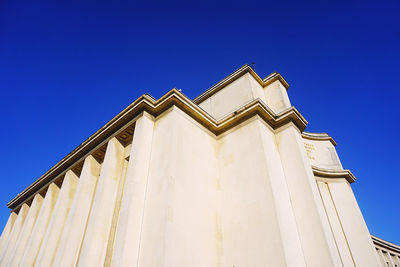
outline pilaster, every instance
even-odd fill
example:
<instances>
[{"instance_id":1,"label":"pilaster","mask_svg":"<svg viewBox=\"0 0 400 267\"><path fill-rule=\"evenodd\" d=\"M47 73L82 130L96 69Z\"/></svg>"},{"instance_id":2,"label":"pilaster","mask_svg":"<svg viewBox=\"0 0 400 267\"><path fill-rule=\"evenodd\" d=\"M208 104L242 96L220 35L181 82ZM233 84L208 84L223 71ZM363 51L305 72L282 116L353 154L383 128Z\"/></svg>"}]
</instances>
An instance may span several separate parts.
<instances>
[{"instance_id":1,"label":"pilaster","mask_svg":"<svg viewBox=\"0 0 400 267\"><path fill-rule=\"evenodd\" d=\"M27 243L25 244L20 244L18 249L14 255L12 260L10 263L11 266L18 266L20 263L22 266L33 265L35 259L39 250L46 230L56 203L60 189L55 183L51 183L48 188L41 208ZM25 260L29 261L25 265Z\"/></svg>"},{"instance_id":2,"label":"pilaster","mask_svg":"<svg viewBox=\"0 0 400 267\"><path fill-rule=\"evenodd\" d=\"M66 172L60 191L59 196L55 205L53 213L46 232L39 252L37 257L36 264L38 266L51 266L54 260L55 254L58 248L59 242L72 202L78 181L79 179L73 171L70 170ZM29 255L25 255L25 259L23 263L24 266L32 265L34 262L35 254L32 250Z\"/></svg>"},{"instance_id":3,"label":"pilaster","mask_svg":"<svg viewBox=\"0 0 400 267\"><path fill-rule=\"evenodd\" d=\"M8 242L8 239L12 231L13 227L14 224L17 218L17 214L13 211L14 212L11 212L3 231L1 235L0 242L0 256L1 254Z\"/></svg>"},{"instance_id":4,"label":"pilaster","mask_svg":"<svg viewBox=\"0 0 400 267\"><path fill-rule=\"evenodd\" d=\"M33 228L36 221L42 205L43 198L40 194L36 194L33 200L20 233L17 240L13 243L10 243L4 256L0 264L0 266L7 266L12 260L14 256L22 257Z\"/></svg>"},{"instance_id":5,"label":"pilaster","mask_svg":"<svg viewBox=\"0 0 400 267\"><path fill-rule=\"evenodd\" d=\"M107 148L96 191L92 208L86 230L78 262L78 266L93 266L95 267L104 265L106 254L110 231L111 230L117 194L119 190L121 176L124 158L124 146L114 137L107 143Z\"/></svg>"},{"instance_id":6,"label":"pilaster","mask_svg":"<svg viewBox=\"0 0 400 267\"><path fill-rule=\"evenodd\" d=\"M3 243L0 252L0 265L2 261L3 263L3 258L4 258L8 250L10 250L15 244L23 227L26 218L29 210L29 206L28 205L24 203L21 207L19 211L11 232L9 237L6 242Z\"/></svg>"},{"instance_id":7,"label":"pilaster","mask_svg":"<svg viewBox=\"0 0 400 267\"><path fill-rule=\"evenodd\" d=\"M145 112L135 123L135 130L130 155L123 196L117 229L115 245L111 266L131 266L136 265L139 249L141 225L144 210L146 190L150 160L154 124L153 120L149 114Z\"/></svg>"},{"instance_id":8,"label":"pilaster","mask_svg":"<svg viewBox=\"0 0 400 267\"><path fill-rule=\"evenodd\" d=\"M80 250L86 227L95 192L97 182L100 170L100 165L93 156L90 155L86 157L74 197L71 206L60 241L59 246L54 261L54 266L67 266L71 267L76 265L78 256Z\"/></svg>"}]
</instances>

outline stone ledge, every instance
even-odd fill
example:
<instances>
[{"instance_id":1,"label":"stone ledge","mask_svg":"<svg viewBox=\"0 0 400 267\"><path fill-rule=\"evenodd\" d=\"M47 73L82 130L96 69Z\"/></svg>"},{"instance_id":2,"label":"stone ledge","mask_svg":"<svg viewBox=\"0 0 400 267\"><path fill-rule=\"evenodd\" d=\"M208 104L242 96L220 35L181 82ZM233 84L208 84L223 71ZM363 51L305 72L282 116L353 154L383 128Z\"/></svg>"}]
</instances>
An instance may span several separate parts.
<instances>
[{"instance_id":1,"label":"stone ledge","mask_svg":"<svg viewBox=\"0 0 400 267\"><path fill-rule=\"evenodd\" d=\"M336 141L330 136L326 133L319 133L303 132L302 135L303 138L311 140L322 141L329 141L335 146L337 145Z\"/></svg>"},{"instance_id":2,"label":"stone ledge","mask_svg":"<svg viewBox=\"0 0 400 267\"><path fill-rule=\"evenodd\" d=\"M325 178L345 178L349 183L353 183L356 181L356 177L354 176L350 170L332 170L324 169L313 166L312 165L312 169L315 177L316 176L317 176Z\"/></svg>"}]
</instances>

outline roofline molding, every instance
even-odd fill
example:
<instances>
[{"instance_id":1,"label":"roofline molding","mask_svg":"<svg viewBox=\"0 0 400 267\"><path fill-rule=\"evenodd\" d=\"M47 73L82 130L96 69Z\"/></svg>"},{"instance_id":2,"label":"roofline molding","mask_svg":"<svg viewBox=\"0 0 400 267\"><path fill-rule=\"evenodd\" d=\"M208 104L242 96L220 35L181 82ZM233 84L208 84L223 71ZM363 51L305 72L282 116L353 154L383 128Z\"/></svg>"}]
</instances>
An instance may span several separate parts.
<instances>
[{"instance_id":1,"label":"roofline molding","mask_svg":"<svg viewBox=\"0 0 400 267\"><path fill-rule=\"evenodd\" d=\"M199 104L222 89L242 76L247 73L250 73L259 84L263 87L265 87L278 80L282 83L285 88L288 89L289 85L285 79L278 72L274 72L263 79L258 75L250 65L245 64L237 70L226 77L219 82L208 89L203 93L197 97L193 101L194 103Z\"/></svg>"},{"instance_id":2,"label":"roofline molding","mask_svg":"<svg viewBox=\"0 0 400 267\"><path fill-rule=\"evenodd\" d=\"M274 129L276 129L291 122L302 132L307 127L307 122L303 116L299 113L295 107L291 107L277 114L276 114L261 101L256 99L246 104L230 114L217 121L182 93L174 88L157 100L146 94L141 96L77 147L60 161L34 182L9 202L7 205L10 209L15 210L28 200L35 194L40 191L81 160L111 137L120 131L126 124L134 122L145 111L155 118L175 105L199 123L204 126L217 136L241 123L257 115Z\"/></svg>"},{"instance_id":3,"label":"roofline molding","mask_svg":"<svg viewBox=\"0 0 400 267\"><path fill-rule=\"evenodd\" d=\"M399 253L400 253L400 246L396 244L390 242L377 237L371 234L371 237L374 244L378 246L382 247L388 250L389 251L393 251Z\"/></svg>"}]
</instances>

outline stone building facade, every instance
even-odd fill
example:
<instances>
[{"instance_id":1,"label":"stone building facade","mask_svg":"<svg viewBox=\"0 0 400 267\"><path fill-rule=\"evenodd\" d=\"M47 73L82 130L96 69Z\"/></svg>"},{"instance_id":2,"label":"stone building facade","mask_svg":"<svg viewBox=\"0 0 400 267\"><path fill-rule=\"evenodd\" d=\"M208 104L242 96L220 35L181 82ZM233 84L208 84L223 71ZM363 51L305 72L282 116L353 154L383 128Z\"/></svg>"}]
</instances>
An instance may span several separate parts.
<instances>
[{"instance_id":1,"label":"stone building facade","mask_svg":"<svg viewBox=\"0 0 400 267\"><path fill-rule=\"evenodd\" d=\"M0 240L0 266L85 266L198 267L315 266L400 266L400 247L370 235L350 185L356 179L351 172L343 168L335 149L336 142L328 135L305 132L307 121L291 104L286 91L289 85L280 74L274 73L263 79L246 64L192 101L178 90L173 89L157 100L149 95L143 95L85 141L42 176L8 203L11 213Z\"/></svg>"}]
</instances>

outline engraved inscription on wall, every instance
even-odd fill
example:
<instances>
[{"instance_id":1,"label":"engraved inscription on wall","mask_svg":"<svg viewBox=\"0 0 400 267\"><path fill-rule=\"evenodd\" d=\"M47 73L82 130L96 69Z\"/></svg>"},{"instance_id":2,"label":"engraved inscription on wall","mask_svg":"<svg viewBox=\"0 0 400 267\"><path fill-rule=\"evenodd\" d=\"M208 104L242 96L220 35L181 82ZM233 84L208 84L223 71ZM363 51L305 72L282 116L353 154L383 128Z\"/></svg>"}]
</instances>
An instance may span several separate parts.
<instances>
[{"instance_id":1,"label":"engraved inscription on wall","mask_svg":"<svg viewBox=\"0 0 400 267\"><path fill-rule=\"evenodd\" d=\"M315 154L314 156L315 151L315 148L313 144L305 143L304 144L307 154L308 158L312 160L315 160Z\"/></svg>"}]
</instances>

